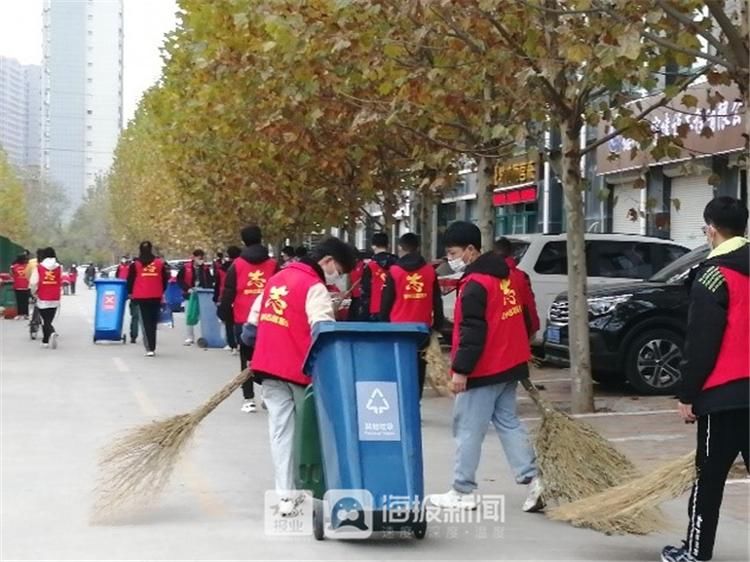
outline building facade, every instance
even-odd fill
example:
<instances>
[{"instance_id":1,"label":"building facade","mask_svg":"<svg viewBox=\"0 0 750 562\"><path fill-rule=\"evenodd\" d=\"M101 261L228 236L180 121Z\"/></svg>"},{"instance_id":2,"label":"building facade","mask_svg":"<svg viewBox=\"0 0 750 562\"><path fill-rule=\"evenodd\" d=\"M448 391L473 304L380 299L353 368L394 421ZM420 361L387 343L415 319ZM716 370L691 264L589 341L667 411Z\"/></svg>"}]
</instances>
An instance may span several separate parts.
<instances>
[{"instance_id":1,"label":"building facade","mask_svg":"<svg viewBox=\"0 0 750 562\"><path fill-rule=\"evenodd\" d=\"M40 123L41 104L40 89L40 67L36 65L23 65L14 59L0 56L0 145L8 156L10 162L19 168L39 165L39 152L41 132Z\"/></svg>"},{"instance_id":2,"label":"building facade","mask_svg":"<svg viewBox=\"0 0 750 562\"><path fill-rule=\"evenodd\" d=\"M63 187L71 203L71 212L75 210L98 175L106 173L112 162L114 149L122 127L123 11L122 0L113 0L104 2L88 0L45 0L43 15L43 65L42 86L43 96L41 161L43 174L46 179L57 182Z\"/></svg>"}]
</instances>

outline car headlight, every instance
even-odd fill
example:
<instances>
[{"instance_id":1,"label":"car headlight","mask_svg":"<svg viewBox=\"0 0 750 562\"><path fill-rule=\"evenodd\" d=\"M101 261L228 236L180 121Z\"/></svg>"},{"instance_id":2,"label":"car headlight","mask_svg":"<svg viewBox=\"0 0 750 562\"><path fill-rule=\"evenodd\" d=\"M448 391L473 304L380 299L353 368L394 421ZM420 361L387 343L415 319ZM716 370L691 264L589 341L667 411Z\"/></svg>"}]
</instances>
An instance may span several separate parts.
<instances>
[{"instance_id":1,"label":"car headlight","mask_svg":"<svg viewBox=\"0 0 750 562\"><path fill-rule=\"evenodd\" d=\"M600 297L588 299L588 307L589 313L593 316L602 316L608 314L613 311L615 307L629 300L633 296L630 294L626 295L622 295L606 297Z\"/></svg>"}]
</instances>

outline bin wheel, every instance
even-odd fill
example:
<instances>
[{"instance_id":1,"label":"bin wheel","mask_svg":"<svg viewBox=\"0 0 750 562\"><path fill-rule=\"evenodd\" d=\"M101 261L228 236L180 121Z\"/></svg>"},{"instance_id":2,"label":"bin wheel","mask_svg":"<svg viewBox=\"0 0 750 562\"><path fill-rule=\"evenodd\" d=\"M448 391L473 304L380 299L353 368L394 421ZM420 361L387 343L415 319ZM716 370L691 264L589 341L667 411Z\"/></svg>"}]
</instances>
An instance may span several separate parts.
<instances>
[{"instance_id":1,"label":"bin wheel","mask_svg":"<svg viewBox=\"0 0 750 562\"><path fill-rule=\"evenodd\" d=\"M427 525L426 521L422 521L415 524L412 528L413 534L416 539L421 540L425 538L426 534Z\"/></svg>"},{"instance_id":2,"label":"bin wheel","mask_svg":"<svg viewBox=\"0 0 750 562\"><path fill-rule=\"evenodd\" d=\"M199 338L198 338L196 342L198 347L202 349L204 349L208 348L208 343L206 339L201 337Z\"/></svg>"},{"instance_id":3,"label":"bin wheel","mask_svg":"<svg viewBox=\"0 0 750 562\"><path fill-rule=\"evenodd\" d=\"M323 540L325 536L324 529L323 501L313 499L313 533L316 540Z\"/></svg>"},{"instance_id":4,"label":"bin wheel","mask_svg":"<svg viewBox=\"0 0 750 562\"><path fill-rule=\"evenodd\" d=\"M122 343L125 344L127 340L125 335L122 335L121 338Z\"/></svg>"}]
</instances>

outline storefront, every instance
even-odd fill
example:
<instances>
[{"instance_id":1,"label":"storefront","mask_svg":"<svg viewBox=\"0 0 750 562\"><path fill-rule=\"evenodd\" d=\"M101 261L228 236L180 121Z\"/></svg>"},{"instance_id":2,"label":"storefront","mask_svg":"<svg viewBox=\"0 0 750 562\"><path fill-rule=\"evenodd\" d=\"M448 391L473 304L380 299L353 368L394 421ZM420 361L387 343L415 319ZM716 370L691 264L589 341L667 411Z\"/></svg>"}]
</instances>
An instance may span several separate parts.
<instances>
[{"instance_id":1,"label":"storefront","mask_svg":"<svg viewBox=\"0 0 750 562\"><path fill-rule=\"evenodd\" d=\"M496 166L494 179L496 187L493 194L493 205L495 209L495 231L497 236L532 233L537 232L539 206L538 201L537 166L535 162L527 160Z\"/></svg>"},{"instance_id":2,"label":"storefront","mask_svg":"<svg viewBox=\"0 0 750 562\"><path fill-rule=\"evenodd\" d=\"M704 206L717 195L730 195L747 201L747 180L743 162L739 157L744 151L744 114L737 87L713 86L704 83L691 88L664 107L654 111L648 118L659 135L678 137L684 145L680 148L674 147L668 157L655 160L650 152L638 150L634 142L621 136L615 137L597 150L597 174L603 177L609 196L611 222L609 231L665 237L691 248L701 245L705 241L701 231ZM639 101L643 108L659 101L657 95ZM607 135L607 127L600 125L599 135Z\"/></svg>"}]
</instances>

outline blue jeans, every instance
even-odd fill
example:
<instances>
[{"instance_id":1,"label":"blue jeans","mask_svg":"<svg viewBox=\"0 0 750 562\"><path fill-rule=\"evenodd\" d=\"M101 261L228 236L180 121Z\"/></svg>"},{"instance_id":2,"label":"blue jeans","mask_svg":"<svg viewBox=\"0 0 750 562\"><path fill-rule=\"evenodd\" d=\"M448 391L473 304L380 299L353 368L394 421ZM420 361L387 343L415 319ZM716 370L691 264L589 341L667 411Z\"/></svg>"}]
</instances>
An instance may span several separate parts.
<instances>
[{"instance_id":1,"label":"blue jeans","mask_svg":"<svg viewBox=\"0 0 750 562\"><path fill-rule=\"evenodd\" d=\"M493 424L497 432L504 451L518 484L537 475L535 452L529 440L527 430L518 417L516 406L516 395L517 381L475 388L456 395L454 407L453 433L457 446L453 488L460 493L471 493L477 488L476 473L480 458L482 443L489 424Z\"/></svg>"}]
</instances>

